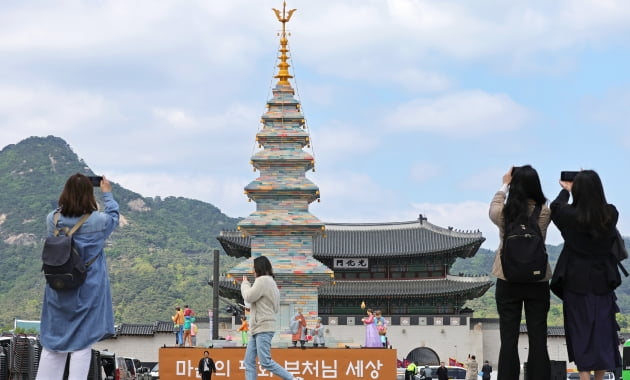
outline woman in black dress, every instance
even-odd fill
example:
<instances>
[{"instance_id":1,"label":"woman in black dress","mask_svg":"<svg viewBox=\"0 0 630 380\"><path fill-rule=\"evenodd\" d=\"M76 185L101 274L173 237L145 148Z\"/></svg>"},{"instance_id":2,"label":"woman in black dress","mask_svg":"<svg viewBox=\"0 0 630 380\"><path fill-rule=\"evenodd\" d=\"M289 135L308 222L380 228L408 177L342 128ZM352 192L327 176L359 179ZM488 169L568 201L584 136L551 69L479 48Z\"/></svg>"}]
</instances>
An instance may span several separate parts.
<instances>
[{"instance_id":1,"label":"woman in black dress","mask_svg":"<svg viewBox=\"0 0 630 380\"><path fill-rule=\"evenodd\" d=\"M551 219L561 232L564 239L564 246L554 271L551 290L563 300L564 322L569 360L574 361L580 374L580 380L590 379L589 371L595 371L595 380L602 380L606 370L622 366L618 347L619 343L617 332L619 328L614 315L619 311L614 290L621 282L616 261L611 250L616 231L618 212L614 206L607 203L601 181L597 173L591 170L585 170L578 173L573 181L559 181L562 188L559 195L551 204ZM573 198L572 204L568 203L571 194Z\"/></svg>"}]
</instances>

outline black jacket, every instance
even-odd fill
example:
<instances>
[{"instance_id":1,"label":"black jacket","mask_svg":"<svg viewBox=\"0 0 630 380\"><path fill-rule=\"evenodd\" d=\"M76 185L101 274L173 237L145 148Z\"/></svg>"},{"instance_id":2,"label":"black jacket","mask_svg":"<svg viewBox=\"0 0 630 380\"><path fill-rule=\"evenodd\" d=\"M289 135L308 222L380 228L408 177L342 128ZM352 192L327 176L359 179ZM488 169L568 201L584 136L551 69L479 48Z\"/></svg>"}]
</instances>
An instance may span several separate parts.
<instances>
[{"instance_id":1,"label":"black jacket","mask_svg":"<svg viewBox=\"0 0 630 380\"><path fill-rule=\"evenodd\" d=\"M438 378L438 380L448 380L448 369L440 366L436 371L436 374Z\"/></svg>"},{"instance_id":2,"label":"black jacket","mask_svg":"<svg viewBox=\"0 0 630 380\"><path fill-rule=\"evenodd\" d=\"M208 367L210 371L209 370L210 373L215 372L216 372L216 368L213 360L209 357L208 358ZM204 360L206 359L205 357L200 359L198 367L198 371L200 374L204 372Z\"/></svg>"},{"instance_id":3,"label":"black jacket","mask_svg":"<svg viewBox=\"0 0 630 380\"><path fill-rule=\"evenodd\" d=\"M550 205L551 213L551 218L562 234L564 241L564 245L555 267L550 289L561 298L564 289L580 294L606 294L615 289L621 282L621 278L617 268L617 262L612 253L612 245L616 235L616 225L619 213L613 205L608 205L613 215L613 219L608 227L609 231L604 235L595 237L587 231L581 230L577 222L577 213L574 207L568 204L570 193L566 190L562 190L558 196Z\"/></svg>"},{"instance_id":4,"label":"black jacket","mask_svg":"<svg viewBox=\"0 0 630 380\"><path fill-rule=\"evenodd\" d=\"M483 372L483 374L482 379L486 380L491 378L492 367L488 364L484 364L481 371Z\"/></svg>"}]
</instances>

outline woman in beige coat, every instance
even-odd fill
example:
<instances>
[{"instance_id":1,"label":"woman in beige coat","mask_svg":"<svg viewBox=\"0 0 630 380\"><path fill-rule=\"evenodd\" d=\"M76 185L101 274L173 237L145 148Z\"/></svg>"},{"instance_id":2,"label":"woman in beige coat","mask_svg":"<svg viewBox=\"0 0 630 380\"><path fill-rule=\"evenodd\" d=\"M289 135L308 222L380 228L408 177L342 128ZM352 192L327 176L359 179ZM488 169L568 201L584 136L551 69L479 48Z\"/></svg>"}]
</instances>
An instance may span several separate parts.
<instances>
[{"instance_id":1,"label":"woman in beige coat","mask_svg":"<svg viewBox=\"0 0 630 380\"><path fill-rule=\"evenodd\" d=\"M292 374L273 360L271 356L271 342L275 333L277 315L280 308L280 293L275 280L271 263L267 257L259 256L253 259L255 279L252 285L244 275L241 285L241 293L246 305L250 305L250 336L243 363L245 367L245 380L256 380L258 372L257 360L261 368L270 372L284 380L296 380Z\"/></svg>"},{"instance_id":2,"label":"woman in beige coat","mask_svg":"<svg viewBox=\"0 0 630 380\"><path fill-rule=\"evenodd\" d=\"M549 283L552 273L548 261L546 272L538 282L511 282L506 279L502 266L501 256L503 248L504 230L506 223L518 222L526 225L535 208L539 209L538 226L544 242L548 225L550 224L550 211L547 205L536 170L529 165L519 167L513 167L503 177L503 183L501 188L492 199L489 214L491 221L499 228L500 244L496 253L492 272L497 278L495 296L500 325L500 338L501 344L498 365L498 380L512 380L520 378L520 363L518 351L518 343L523 306L524 307L529 341L528 360L528 375L534 379L548 379L550 372L550 365L547 347L547 316L550 304L550 294Z\"/></svg>"}]
</instances>

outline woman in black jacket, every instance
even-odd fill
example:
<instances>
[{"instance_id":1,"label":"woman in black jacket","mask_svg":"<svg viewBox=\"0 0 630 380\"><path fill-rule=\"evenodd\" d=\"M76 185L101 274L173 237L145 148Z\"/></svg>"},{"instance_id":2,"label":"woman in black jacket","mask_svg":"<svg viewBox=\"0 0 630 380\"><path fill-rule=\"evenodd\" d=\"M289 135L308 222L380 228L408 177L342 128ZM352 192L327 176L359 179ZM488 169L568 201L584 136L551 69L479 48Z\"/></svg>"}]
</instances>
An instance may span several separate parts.
<instances>
[{"instance_id":1,"label":"woman in black jacket","mask_svg":"<svg viewBox=\"0 0 630 380\"><path fill-rule=\"evenodd\" d=\"M617 210L613 205L607 203L601 181L597 173L591 170L585 170L578 173L573 181L559 181L562 188L558 196L551 204L551 218L562 234L564 241L564 246L555 269L552 281L552 291L563 300L564 322L569 360L574 361L580 374L580 380L590 379L589 371L595 371L595 380L602 380L606 370L622 366L618 346L618 326L614 315L619 311L614 290L621 282L615 258L612 253L613 240L616 236ZM568 203L571 194L573 198L572 204Z\"/></svg>"}]
</instances>

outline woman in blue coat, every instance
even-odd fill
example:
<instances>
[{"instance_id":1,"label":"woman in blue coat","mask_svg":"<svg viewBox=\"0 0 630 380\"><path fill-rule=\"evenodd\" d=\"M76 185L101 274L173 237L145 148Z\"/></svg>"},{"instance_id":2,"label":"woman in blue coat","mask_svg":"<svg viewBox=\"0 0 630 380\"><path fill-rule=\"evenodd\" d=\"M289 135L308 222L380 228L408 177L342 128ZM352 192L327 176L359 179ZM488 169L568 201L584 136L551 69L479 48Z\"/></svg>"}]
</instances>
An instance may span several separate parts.
<instances>
[{"instance_id":1,"label":"woman in blue coat","mask_svg":"<svg viewBox=\"0 0 630 380\"><path fill-rule=\"evenodd\" d=\"M91 348L93 344L114 334L114 321L110 285L104 249L105 242L119 222L119 207L112 194L112 186L104 176L100 182L100 187L104 205L104 211L99 213L92 183L87 176L77 173L68 179L58 200L59 207L47 215L47 236L52 236L55 229L53 218L56 211L60 213L57 228L72 228L84 214L91 214L73 235L74 244L85 263L96 258L89 267L85 282L75 289L56 290L46 284L41 315L40 338L42 349L37 380L58 380L62 378L68 353L72 353L69 370L69 380L87 378L91 359Z\"/></svg>"}]
</instances>

